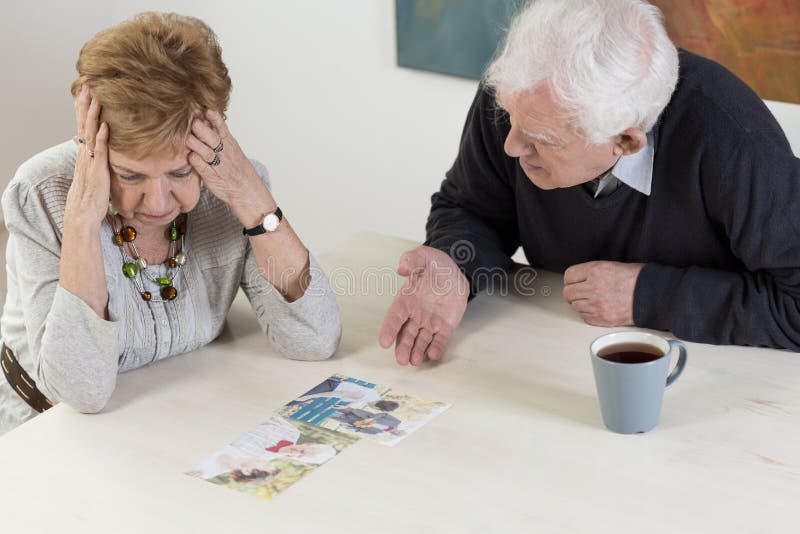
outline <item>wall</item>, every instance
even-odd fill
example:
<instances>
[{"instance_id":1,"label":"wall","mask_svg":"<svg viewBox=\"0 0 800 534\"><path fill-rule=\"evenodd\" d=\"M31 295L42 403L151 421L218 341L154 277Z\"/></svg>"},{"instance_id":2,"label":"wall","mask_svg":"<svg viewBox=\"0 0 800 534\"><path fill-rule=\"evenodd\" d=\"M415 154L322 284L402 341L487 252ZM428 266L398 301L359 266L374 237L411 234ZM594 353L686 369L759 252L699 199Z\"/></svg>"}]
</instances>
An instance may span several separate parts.
<instances>
[{"instance_id":1,"label":"wall","mask_svg":"<svg viewBox=\"0 0 800 534\"><path fill-rule=\"evenodd\" d=\"M766 101L767 106L781 125L792 147L793 151L796 156L800 157L800 105L791 103L772 101Z\"/></svg>"},{"instance_id":2,"label":"wall","mask_svg":"<svg viewBox=\"0 0 800 534\"><path fill-rule=\"evenodd\" d=\"M234 85L228 124L248 154L264 162L271 171L275 195L287 216L311 249L319 252L363 228L422 240L430 194L437 188L456 151L463 122L477 82L398 68L395 63L393 0L369 0L285 2L230 2L221 10L219 2L178 0L129 2L111 1L104 19L95 22L83 40L65 39L53 31L40 47L54 50L51 62L70 75L61 74L47 83L49 116L59 127L47 129L48 120L41 118L2 170L2 176L11 176L16 166L32 153L72 135L72 109L66 91L80 44L94 31L148 8L194 15L210 23L219 36ZM27 26L38 18L32 9L21 16L20 25ZM47 56L42 52L30 60L30 71ZM22 113L13 119L16 126L25 124ZM45 94L25 105L34 106Z\"/></svg>"},{"instance_id":3,"label":"wall","mask_svg":"<svg viewBox=\"0 0 800 534\"><path fill-rule=\"evenodd\" d=\"M0 49L7 81L0 86L0 100L6 104L0 163L0 187L4 187L16 167L33 153L70 137L74 129L68 86L74 76L74 62L82 43L96 31L145 9L184 12L204 19L217 31L234 85L229 117L230 128L248 153L264 162L271 170L276 198L308 246L315 251L326 250L356 231L366 229L422 240L430 195L436 189L456 153L461 127L476 86L476 82L398 68L394 60L394 0L228 2L163 0L60 3L53 0L32 5L20 4L0 22L4 42ZM796 153L800 153L800 105L773 105L783 115Z\"/></svg>"},{"instance_id":4,"label":"wall","mask_svg":"<svg viewBox=\"0 0 800 534\"><path fill-rule=\"evenodd\" d=\"M3 72L0 93L3 120L0 129L0 189L4 189L20 163L41 150L71 137L76 129L69 86L75 77L75 63L79 49L88 38L108 23L111 11L100 2L87 3L79 7L74 3L51 1L43 2L16 2L12 8L4 9L0 22L0 64Z\"/></svg>"}]
</instances>

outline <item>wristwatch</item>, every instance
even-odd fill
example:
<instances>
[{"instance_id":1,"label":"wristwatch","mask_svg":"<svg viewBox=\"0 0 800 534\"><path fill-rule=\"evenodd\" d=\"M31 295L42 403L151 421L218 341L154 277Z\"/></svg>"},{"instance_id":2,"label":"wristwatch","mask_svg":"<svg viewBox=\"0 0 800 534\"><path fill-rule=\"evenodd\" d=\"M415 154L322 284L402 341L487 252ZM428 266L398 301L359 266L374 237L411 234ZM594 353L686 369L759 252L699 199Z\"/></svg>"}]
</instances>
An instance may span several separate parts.
<instances>
[{"instance_id":1,"label":"wristwatch","mask_svg":"<svg viewBox=\"0 0 800 534\"><path fill-rule=\"evenodd\" d=\"M277 206L274 211L264 215L261 223L251 228L246 228L242 231L244 235L253 236L262 235L260 234L276 232L283 218L282 210Z\"/></svg>"}]
</instances>

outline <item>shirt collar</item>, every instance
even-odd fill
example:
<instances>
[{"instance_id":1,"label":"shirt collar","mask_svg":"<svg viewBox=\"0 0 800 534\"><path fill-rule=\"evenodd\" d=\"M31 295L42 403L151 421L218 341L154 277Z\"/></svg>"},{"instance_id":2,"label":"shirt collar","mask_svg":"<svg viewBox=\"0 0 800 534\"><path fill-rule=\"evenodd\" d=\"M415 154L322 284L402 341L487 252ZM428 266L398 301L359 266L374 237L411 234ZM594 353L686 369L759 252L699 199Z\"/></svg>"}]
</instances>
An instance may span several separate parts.
<instances>
[{"instance_id":1,"label":"shirt collar","mask_svg":"<svg viewBox=\"0 0 800 534\"><path fill-rule=\"evenodd\" d=\"M612 167L611 172L619 181L636 190L648 196L650 195L652 182L655 145L653 131L651 130L647 135L647 145L634 154L623 156L620 157L616 164Z\"/></svg>"}]
</instances>

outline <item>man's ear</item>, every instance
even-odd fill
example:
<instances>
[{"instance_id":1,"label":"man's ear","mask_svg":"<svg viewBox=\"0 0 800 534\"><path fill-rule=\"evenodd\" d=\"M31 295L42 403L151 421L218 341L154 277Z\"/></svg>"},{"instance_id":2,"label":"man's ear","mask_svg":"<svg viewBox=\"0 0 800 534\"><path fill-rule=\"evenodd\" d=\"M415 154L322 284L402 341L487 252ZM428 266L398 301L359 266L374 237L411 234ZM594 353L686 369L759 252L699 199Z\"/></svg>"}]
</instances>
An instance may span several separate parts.
<instances>
[{"instance_id":1,"label":"man's ear","mask_svg":"<svg viewBox=\"0 0 800 534\"><path fill-rule=\"evenodd\" d=\"M613 151L615 155L619 156L635 154L636 153L647 145L647 137L645 132L638 128L628 128L618 135L614 137L613 141L614 145Z\"/></svg>"}]
</instances>

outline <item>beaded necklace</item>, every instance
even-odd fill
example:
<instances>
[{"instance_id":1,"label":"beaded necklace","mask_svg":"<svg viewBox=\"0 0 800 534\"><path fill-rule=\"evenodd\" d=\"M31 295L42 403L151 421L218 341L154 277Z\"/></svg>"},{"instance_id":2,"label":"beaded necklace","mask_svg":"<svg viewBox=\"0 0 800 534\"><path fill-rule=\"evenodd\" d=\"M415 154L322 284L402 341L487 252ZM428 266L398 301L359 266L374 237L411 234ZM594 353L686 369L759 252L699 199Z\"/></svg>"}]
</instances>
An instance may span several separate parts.
<instances>
[{"instance_id":1,"label":"beaded necklace","mask_svg":"<svg viewBox=\"0 0 800 534\"><path fill-rule=\"evenodd\" d=\"M174 220L166 232L166 237L170 243L169 257L167 261L168 270L166 276L154 276L148 269L148 262L139 252L135 244L137 233L133 226L124 226L121 217L110 208L107 219L113 231L113 243L119 247L123 264L122 273L133 282L144 301L162 302L174 300L178 294L174 284L176 277L181 271L188 258L185 252L185 239L186 219L185 215L180 216ZM159 287L160 298L153 298L151 292L146 290L142 278L146 278ZM127 244L129 258L125 256L125 244Z\"/></svg>"}]
</instances>

